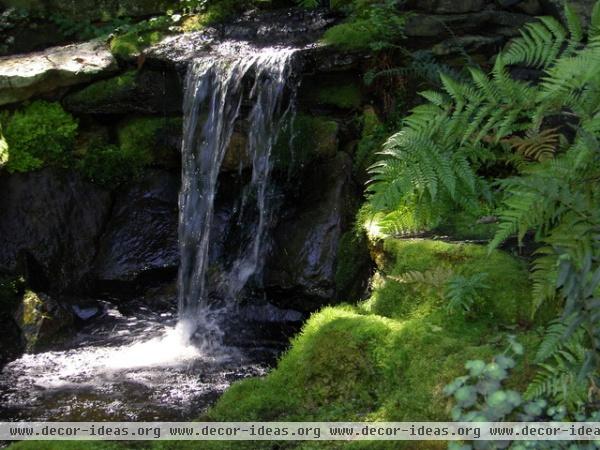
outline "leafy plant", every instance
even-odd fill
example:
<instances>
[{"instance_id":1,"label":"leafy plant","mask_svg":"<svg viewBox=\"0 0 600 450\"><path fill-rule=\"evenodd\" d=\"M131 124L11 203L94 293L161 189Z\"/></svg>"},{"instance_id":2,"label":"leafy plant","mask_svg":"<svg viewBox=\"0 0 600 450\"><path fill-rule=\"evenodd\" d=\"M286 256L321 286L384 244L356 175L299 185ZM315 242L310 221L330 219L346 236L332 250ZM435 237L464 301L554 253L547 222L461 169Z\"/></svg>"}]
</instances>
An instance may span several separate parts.
<instances>
[{"instance_id":1,"label":"leafy plant","mask_svg":"<svg viewBox=\"0 0 600 450\"><path fill-rule=\"evenodd\" d=\"M364 2L358 1L352 2L344 8L350 16L346 21L332 27L325 32L323 39L325 43L349 50L356 49L365 49L380 50L392 45L403 37L403 31L406 20L406 15L399 11L400 0L381 0L373 2ZM315 3L311 0L307 0L310 4Z\"/></svg>"},{"instance_id":2,"label":"leafy plant","mask_svg":"<svg viewBox=\"0 0 600 450\"><path fill-rule=\"evenodd\" d=\"M384 159L371 169L373 179L369 188L371 206L388 220L396 220L405 211L413 215L412 226L417 229L425 229L442 220L449 211L472 208L483 202L495 206L489 193L493 188L502 205L497 211L499 222L497 234L489 246L491 250L515 234L520 244L529 232L539 245L532 268L534 302L537 308L550 300L563 307L562 320L569 323L561 334L561 343L551 351L552 345L546 340L542 347L545 358L527 395L556 401L574 415L580 407L597 402L600 361L600 300L600 195L596 186L600 178L600 6L599 2L593 11L590 27L586 31L570 6L565 7L566 27L549 16L524 27L522 35L497 56L490 75L475 67L469 67L470 76L467 80L441 74L442 92L423 92L426 103L415 108L400 131L389 139L383 150ZM540 70L542 75L534 84L511 77L511 65L527 66ZM483 179L499 165L508 166L495 180ZM556 345L556 323L551 332Z\"/></svg>"},{"instance_id":3,"label":"leafy plant","mask_svg":"<svg viewBox=\"0 0 600 450\"><path fill-rule=\"evenodd\" d=\"M447 309L451 312L468 312L476 302L482 300L482 291L486 290L490 288L485 282L487 278L487 274L483 272L471 275L462 275L454 273L452 270L442 267L438 267L427 271L409 271L397 276L388 276L388 278L400 283L411 284L418 284L429 288L432 294L436 295L447 302Z\"/></svg>"},{"instance_id":4,"label":"leafy plant","mask_svg":"<svg viewBox=\"0 0 600 450\"><path fill-rule=\"evenodd\" d=\"M36 101L13 113L7 123L5 137L8 144L8 160L5 166L9 172L24 172L42 167L45 163L61 166L67 165L71 157L71 153L78 127L78 122L57 103L51 103L43 101Z\"/></svg>"}]
</instances>

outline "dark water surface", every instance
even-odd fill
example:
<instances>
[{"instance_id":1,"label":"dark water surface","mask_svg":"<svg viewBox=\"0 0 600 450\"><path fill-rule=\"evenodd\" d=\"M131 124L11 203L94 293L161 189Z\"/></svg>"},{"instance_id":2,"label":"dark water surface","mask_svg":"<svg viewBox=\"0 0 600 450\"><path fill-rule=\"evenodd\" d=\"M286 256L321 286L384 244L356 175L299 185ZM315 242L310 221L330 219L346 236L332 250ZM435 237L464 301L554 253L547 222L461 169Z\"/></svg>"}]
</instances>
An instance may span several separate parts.
<instances>
[{"instance_id":1,"label":"dark water surface","mask_svg":"<svg viewBox=\"0 0 600 450\"><path fill-rule=\"evenodd\" d=\"M130 313L126 314L108 304L105 315L92 321L57 349L35 354L27 354L5 366L0 375L0 421L24 420L35 421L167 421L188 420L198 417L233 381L245 377L263 375L282 349L281 345L258 341L245 348L223 346L218 352L206 353L200 345L187 337L190 333L177 324L177 313L173 310L153 310L143 305L129 305Z\"/></svg>"}]
</instances>

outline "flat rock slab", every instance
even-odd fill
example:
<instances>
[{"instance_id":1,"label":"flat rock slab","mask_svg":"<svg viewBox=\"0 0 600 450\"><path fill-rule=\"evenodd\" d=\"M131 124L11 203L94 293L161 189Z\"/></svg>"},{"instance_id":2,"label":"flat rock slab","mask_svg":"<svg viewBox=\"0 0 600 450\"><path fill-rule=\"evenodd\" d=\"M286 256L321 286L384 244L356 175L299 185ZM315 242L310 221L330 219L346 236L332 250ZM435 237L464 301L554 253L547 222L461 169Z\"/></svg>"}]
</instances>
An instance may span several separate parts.
<instances>
[{"instance_id":1,"label":"flat rock slab","mask_svg":"<svg viewBox=\"0 0 600 450\"><path fill-rule=\"evenodd\" d=\"M0 105L22 101L36 95L54 90L58 88L84 83L103 75L116 71L118 67L117 62L104 43L99 41L93 41L84 43L50 48L44 51L0 58Z\"/></svg>"}]
</instances>

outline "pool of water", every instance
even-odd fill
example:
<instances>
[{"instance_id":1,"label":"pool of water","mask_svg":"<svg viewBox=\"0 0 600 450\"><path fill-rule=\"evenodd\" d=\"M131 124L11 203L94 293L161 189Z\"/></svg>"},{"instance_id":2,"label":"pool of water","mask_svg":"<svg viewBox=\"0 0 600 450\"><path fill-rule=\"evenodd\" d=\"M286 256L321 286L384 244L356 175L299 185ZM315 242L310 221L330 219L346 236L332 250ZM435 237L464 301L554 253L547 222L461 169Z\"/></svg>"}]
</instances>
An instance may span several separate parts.
<instances>
[{"instance_id":1,"label":"pool of water","mask_svg":"<svg viewBox=\"0 0 600 450\"><path fill-rule=\"evenodd\" d=\"M203 413L233 381L246 377L263 375L283 348L281 344L257 341L246 347L224 346L206 351L198 338L189 338L190 333L177 320L176 311L168 309L153 310L143 305L128 305L126 314L113 305L107 304L104 315L93 320L57 348L41 353L27 354L5 366L0 374L0 421L25 420L36 421L173 421L194 419Z\"/></svg>"}]
</instances>

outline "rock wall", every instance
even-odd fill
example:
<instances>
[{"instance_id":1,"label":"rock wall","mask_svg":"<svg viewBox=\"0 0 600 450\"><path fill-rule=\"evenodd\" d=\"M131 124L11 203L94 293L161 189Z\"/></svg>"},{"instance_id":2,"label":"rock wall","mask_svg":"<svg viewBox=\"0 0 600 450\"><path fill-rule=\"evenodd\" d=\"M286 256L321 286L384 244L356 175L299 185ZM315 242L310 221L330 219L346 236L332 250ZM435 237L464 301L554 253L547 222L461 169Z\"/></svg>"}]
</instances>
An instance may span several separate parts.
<instances>
[{"instance_id":1,"label":"rock wall","mask_svg":"<svg viewBox=\"0 0 600 450\"><path fill-rule=\"evenodd\" d=\"M177 240L179 173L179 151L183 77L187 63L199 48L198 32L170 39L148 50L142 59L117 62L100 43L49 50L34 55L0 58L0 105L42 96L59 102L79 119L81 136L103 134L113 141L122 139L123 130L154 124L151 146L157 156L143 174L119 186L99 187L71 171L47 169L25 174L0 174L0 274L23 275L32 288L68 303L69 295L107 295L126 299L155 284L174 280L178 264ZM274 150L275 165L274 176L282 198L282 211L273 224L273 235L265 271L265 292L267 299L281 307L310 312L329 302L352 299L345 295L361 296L369 274L368 257L359 245L350 249L343 247L354 240L348 238L364 184L364 168L357 163L358 142L367 124L359 119L370 114L377 120L378 96L362 83L363 75L372 67L369 53L339 51L322 47L311 47L296 54L298 70L303 74L295 123L295 136L283 135ZM558 14L554 0L431 0L408 2L407 7L416 11L406 26L407 46L414 49L427 48L449 60L466 50L484 62L536 14L551 12ZM332 23L333 18L312 16L309 25L303 26L304 15L280 15L296 24L287 28L269 18L272 30L292 30L303 39ZM237 184L235 168L244 167L240 145L244 140L244 123L239 123L227 160L222 185ZM258 36L261 21L251 19L249 29L242 20L219 32L225 36ZM219 230L226 230L230 214L227 197L217 205ZM351 254L357 269L340 275L340 254ZM350 280L352 287L339 284L341 279ZM118 9L123 2L106 2ZM156 121L168 122L170 126L156 126ZM576 3L583 10L587 0ZM147 5L163 5L158 1Z\"/></svg>"}]
</instances>

